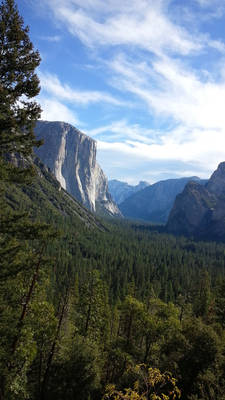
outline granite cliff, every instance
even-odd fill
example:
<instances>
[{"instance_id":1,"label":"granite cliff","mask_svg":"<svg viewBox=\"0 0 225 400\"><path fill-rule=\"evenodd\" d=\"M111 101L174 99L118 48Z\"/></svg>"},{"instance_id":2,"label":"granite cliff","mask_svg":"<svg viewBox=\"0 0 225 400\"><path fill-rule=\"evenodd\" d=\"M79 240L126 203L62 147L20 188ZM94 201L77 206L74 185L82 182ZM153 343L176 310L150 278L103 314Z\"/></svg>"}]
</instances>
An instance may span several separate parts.
<instances>
[{"instance_id":1,"label":"granite cliff","mask_svg":"<svg viewBox=\"0 0 225 400\"><path fill-rule=\"evenodd\" d=\"M125 217L136 219L140 219L156 223L166 223L171 209L177 194L182 192L184 188L188 181L193 180L201 181L196 177L189 177L191 178L169 179L164 181L160 181L149 186L139 191L128 198L118 206Z\"/></svg>"},{"instance_id":2,"label":"granite cliff","mask_svg":"<svg viewBox=\"0 0 225 400\"><path fill-rule=\"evenodd\" d=\"M41 147L34 150L36 154L44 164L48 166L53 173L63 189L64 189L73 196L80 202L92 211L109 215L120 216L121 214L108 191L108 186L107 179L100 167L96 161L96 142L68 123L58 122L38 121L35 128L35 134L38 139L43 139L44 143Z\"/></svg>"},{"instance_id":3,"label":"granite cliff","mask_svg":"<svg viewBox=\"0 0 225 400\"><path fill-rule=\"evenodd\" d=\"M182 193L177 196L170 214L166 228L168 232L176 234L183 234L188 236L192 236L196 238L220 240L225 241L225 161L219 164L217 170L212 175L209 180L204 186L200 185L196 182L191 182L187 184Z\"/></svg>"}]
</instances>

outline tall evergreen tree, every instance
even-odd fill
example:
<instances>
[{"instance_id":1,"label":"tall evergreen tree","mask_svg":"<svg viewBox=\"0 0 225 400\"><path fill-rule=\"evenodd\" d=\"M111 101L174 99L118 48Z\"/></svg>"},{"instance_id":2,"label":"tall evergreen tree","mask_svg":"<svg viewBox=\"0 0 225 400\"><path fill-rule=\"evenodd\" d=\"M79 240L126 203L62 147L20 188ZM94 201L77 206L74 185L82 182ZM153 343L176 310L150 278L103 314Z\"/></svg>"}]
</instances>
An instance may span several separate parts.
<instances>
[{"instance_id":1,"label":"tall evergreen tree","mask_svg":"<svg viewBox=\"0 0 225 400\"><path fill-rule=\"evenodd\" d=\"M0 7L0 153L1 179L12 180L19 179L18 169L12 168L12 165L5 163L5 158L16 154L28 156L32 153L32 147L41 143L35 140L33 129L35 122L39 117L41 111L40 106L31 99L39 93L39 81L37 76L34 71L40 62L40 56L38 51L34 51L33 46L28 36L29 28L23 26L23 20L19 14L14 0L2 0Z\"/></svg>"},{"instance_id":2,"label":"tall evergreen tree","mask_svg":"<svg viewBox=\"0 0 225 400\"><path fill-rule=\"evenodd\" d=\"M0 399L27 398L27 373L36 353L35 330L29 323L29 315L38 285L40 270L45 264L45 250L50 236L48 224L33 223L25 213L20 213L11 209L7 203L7 187L15 183L27 183L27 177L31 178L34 170L30 157L34 145L39 146L40 142L36 141L33 130L35 123L41 112L40 106L31 99L39 93L39 81L35 71L40 62L39 52L34 50L28 34L28 28L23 26L23 20L20 16L14 0L3 0L0 4L0 247L0 302L1 306L0 313Z\"/></svg>"}]
</instances>

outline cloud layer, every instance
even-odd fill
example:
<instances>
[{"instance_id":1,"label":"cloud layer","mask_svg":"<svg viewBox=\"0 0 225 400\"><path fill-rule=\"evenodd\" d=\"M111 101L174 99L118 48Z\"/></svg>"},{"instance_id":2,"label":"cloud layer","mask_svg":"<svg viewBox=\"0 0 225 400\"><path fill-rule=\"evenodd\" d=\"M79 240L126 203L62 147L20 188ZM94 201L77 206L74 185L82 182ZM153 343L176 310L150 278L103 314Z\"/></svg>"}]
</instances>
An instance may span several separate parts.
<instances>
[{"instance_id":1,"label":"cloud layer","mask_svg":"<svg viewBox=\"0 0 225 400\"><path fill-rule=\"evenodd\" d=\"M116 177L116 171L123 170L133 174L134 180L142 179L145 172L149 170L148 165L156 169L148 173L149 180L155 181L163 175L162 166L173 174L183 176L186 171L205 177L216 167L217 163L225 159L225 70L224 66L225 46L220 34L216 34L212 29L214 22L224 20L224 6L216 0L192 0L179 2L170 0L122 0L110 0L106 2L102 0L43 0L52 12L52 18L73 37L79 40L90 51L89 58L90 64L98 65L104 73L101 78L101 88L104 82L104 90L80 89L70 85L65 80L52 73L40 73L42 89L41 100L46 118L51 119L60 113L66 120L75 124L79 122L79 107L109 104L114 110L113 114L104 115L105 122L94 126L86 120L87 132L98 140L99 158L106 166L106 172L112 177ZM206 24L210 15L210 27ZM78 114L74 109L78 106Z\"/></svg>"}]
</instances>

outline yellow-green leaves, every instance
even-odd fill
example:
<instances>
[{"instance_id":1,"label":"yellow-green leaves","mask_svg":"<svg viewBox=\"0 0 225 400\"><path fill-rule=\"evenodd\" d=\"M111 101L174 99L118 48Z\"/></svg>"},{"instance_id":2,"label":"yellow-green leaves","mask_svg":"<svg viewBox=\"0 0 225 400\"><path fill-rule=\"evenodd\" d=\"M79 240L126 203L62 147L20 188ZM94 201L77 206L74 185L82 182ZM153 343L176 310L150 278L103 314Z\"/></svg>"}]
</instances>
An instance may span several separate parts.
<instances>
[{"instance_id":1,"label":"yellow-green leaves","mask_svg":"<svg viewBox=\"0 0 225 400\"><path fill-rule=\"evenodd\" d=\"M139 364L134 368L134 372L137 374L138 378L134 383L132 388L126 388L123 390L117 390L115 385L107 385L105 394L103 400L167 400L173 400L180 399L181 395L180 391L176 385L176 381L169 372L161 373L159 369L148 367L144 364Z\"/></svg>"}]
</instances>

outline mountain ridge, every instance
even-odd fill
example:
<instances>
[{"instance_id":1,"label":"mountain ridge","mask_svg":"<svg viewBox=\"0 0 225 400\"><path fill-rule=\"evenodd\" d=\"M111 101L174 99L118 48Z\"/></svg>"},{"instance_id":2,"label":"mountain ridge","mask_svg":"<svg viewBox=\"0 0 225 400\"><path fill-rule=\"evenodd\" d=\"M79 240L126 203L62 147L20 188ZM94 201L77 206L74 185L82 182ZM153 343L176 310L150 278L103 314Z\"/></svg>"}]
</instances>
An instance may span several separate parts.
<instances>
[{"instance_id":1,"label":"mountain ridge","mask_svg":"<svg viewBox=\"0 0 225 400\"><path fill-rule=\"evenodd\" d=\"M120 181L116 179L112 179L114 180L109 180L108 185L110 193L113 199L118 205L133 194L140 190L141 190L150 185L149 183L145 181L141 181L136 185L130 185L126 182Z\"/></svg>"},{"instance_id":2,"label":"mountain ridge","mask_svg":"<svg viewBox=\"0 0 225 400\"><path fill-rule=\"evenodd\" d=\"M125 217L143 220L156 223L166 223L171 209L177 194L181 192L184 188L187 182L193 180L201 181L202 183L206 182L197 177L186 177L188 178L183 178L163 180L155 183L145 188L131 196L118 206Z\"/></svg>"},{"instance_id":3,"label":"mountain ridge","mask_svg":"<svg viewBox=\"0 0 225 400\"><path fill-rule=\"evenodd\" d=\"M6 183L6 196L7 202L13 209L17 209L19 204L21 209L27 212L28 210L30 215L45 221L54 220L60 218L72 219L75 224L80 224L87 228L96 228L101 230L105 230L105 228L101 221L85 207L81 204L72 196L62 188L60 184L48 167L42 163L38 157L35 156L28 162L33 165L36 172L32 184L22 185L18 184L8 185Z\"/></svg>"},{"instance_id":4,"label":"mountain ridge","mask_svg":"<svg viewBox=\"0 0 225 400\"><path fill-rule=\"evenodd\" d=\"M183 234L197 238L219 240L225 240L225 162L218 164L218 168L214 171L206 185L202 186L197 183L188 183L182 192L177 196L167 222L166 229L169 233L178 234Z\"/></svg>"}]
</instances>

